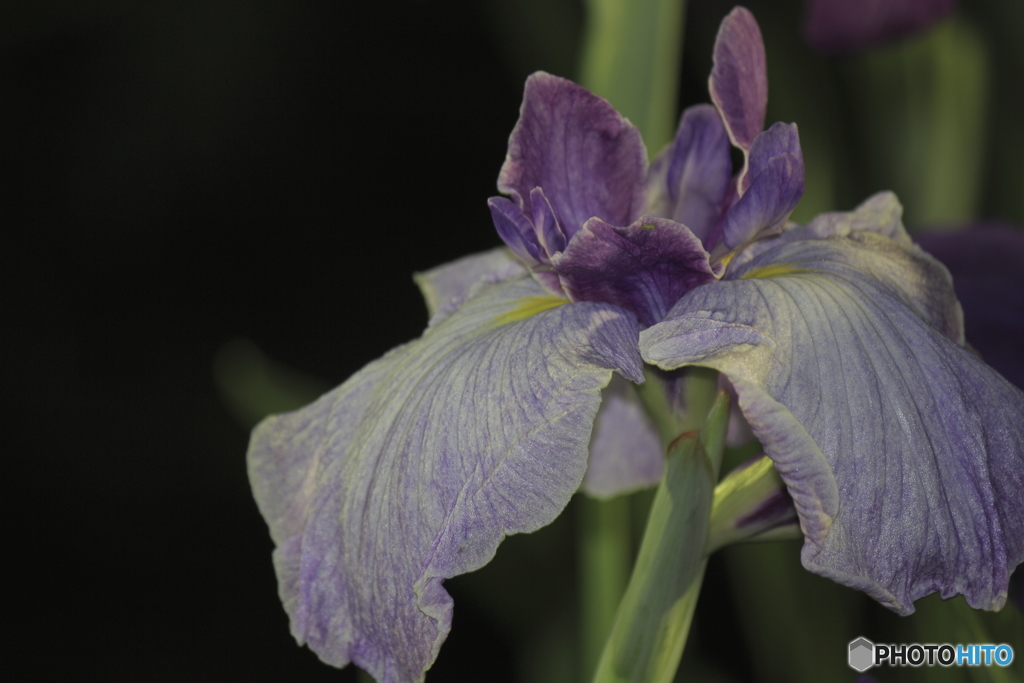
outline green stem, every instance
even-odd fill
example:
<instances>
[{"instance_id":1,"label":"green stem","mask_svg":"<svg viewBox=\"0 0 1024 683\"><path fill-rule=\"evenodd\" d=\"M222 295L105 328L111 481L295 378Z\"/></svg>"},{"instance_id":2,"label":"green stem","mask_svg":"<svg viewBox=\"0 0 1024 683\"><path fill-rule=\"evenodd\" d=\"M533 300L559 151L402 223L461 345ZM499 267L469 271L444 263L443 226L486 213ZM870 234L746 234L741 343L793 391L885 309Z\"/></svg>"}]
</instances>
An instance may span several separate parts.
<instances>
[{"instance_id":1,"label":"green stem","mask_svg":"<svg viewBox=\"0 0 1024 683\"><path fill-rule=\"evenodd\" d=\"M587 18L581 62L581 83L595 93L606 98L638 127L648 146L655 153L671 140L676 121L685 0L587 0ZM584 671L591 670L614 620L615 610L623 594L632 556L628 498L610 501L582 501L580 505L580 586L582 601L582 643ZM669 434L662 429L666 444L681 431L677 429Z\"/></svg>"},{"instance_id":2,"label":"green stem","mask_svg":"<svg viewBox=\"0 0 1024 683\"><path fill-rule=\"evenodd\" d=\"M655 154L671 140L676 123L678 89L685 10L685 0L587 0L587 19L581 66L581 83L595 93L607 99L640 129L649 151Z\"/></svg>"},{"instance_id":3,"label":"green stem","mask_svg":"<svg viewBox=\"0 0 1024 683\"><path fill-rule=\"evenodd\" d=\"M594 670L613 623L618 605L626 588L629 575L632 539L630 525L630 498L622 496L608 500L599 500L580 495L578 502L579 535L578 558L580 570L580 587L581 647L583 680L587 680Z\"/></svg>"},{"instance_id":4,"label":"green stem","mask_svg":"<svg viewBox=\"0 0 1024 683\"><path fill-rule=\"evenodd\" d=\"M984 153L986 149L989 47L969 22L953 17L919 36L883 49L869 51L850 63L858 106L871 136L867 140L867 159L875 173L876 186L895 190L906 207L905 221L911 226L955 225L975 218L983 186Z\"/></svg>"},{"instance_id":5,"label":"green stem","mask_svg":"<svg viewBox=\"0 0 1024 683\"><path fill-rule=\"evenodd\" d=\"M714 488L723 450L729 414L729 399L725 392L718 393L710 412L697 412L697 397L711 398L715 385L701 371L690 381L684 381L689 418L685 422L694 422L694 415L708 415L702 431L689 430L681 433L669 448L665 475L656 493L639 555L594 678L595 683L669 683L673 679L685 645L706 563L705 547Z\"/></svg>"}]
</instances>

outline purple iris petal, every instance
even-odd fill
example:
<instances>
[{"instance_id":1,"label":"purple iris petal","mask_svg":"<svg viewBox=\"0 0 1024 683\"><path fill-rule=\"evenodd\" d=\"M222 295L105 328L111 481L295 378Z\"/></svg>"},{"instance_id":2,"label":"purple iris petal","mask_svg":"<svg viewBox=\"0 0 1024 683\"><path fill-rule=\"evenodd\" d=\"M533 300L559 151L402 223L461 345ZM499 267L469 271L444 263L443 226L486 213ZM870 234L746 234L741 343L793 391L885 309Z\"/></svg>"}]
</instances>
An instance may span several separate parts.
<instances>
[{"instance_id":1,"label":"purple iris petal","mask_svg":"<svg viewBox=\"0 0 1024 683\"><path fill-rule=\"evenodd\" d=\"M942 301L927 305L916 299L924 292L949 290L948 277L923 251L864 230L840 238L768 240L757 257L728 273L729 279L693 290L679 301L665 321L640 333L643 358L667 369L695 363L725 372L736 389L742 410L792 494L806 539L801 558L807 569L864 591L899 613L911 613L916 599L938 590L945 598L962 593L973 607L997 609L1005 600L1009 574L1024 558L1024 445L1024 394L921 316L922 309L936 315L947 307ZM892 280L884 274L900 272L903 279Z\"/></svg>"},{"instance_id":2,"label":"purple iris petal","mask_svg":"<svg viewBox=\"0 0 1024 683\"><path fill-rule=\"evenodd\" d=\"M729 139L720 115L714 107L704 104L688 108L682 115L675 139L652 165L647 182L649 213L671 219L686 226L710 248L706 238L720 217L732 174Z\"/></svg>"},{"instance_id":3,"label":"purple iris petal","mask_svg":"<svg viewBox=\"0 0 1024 683\"><path fill-rule=\"evenodd\" d=\"M655 485L660 481L664 470L665 450L660 435L647 415L632 384L616 375L602 393L601 407L597 416L591 440L588 467L581 487L584 492L597 498L608 498Z\"/></svg>"},{"instance_id":4,"label":"purple iris petal","mask_svg":"<svg viewBox=\"0 0 1024 683\"><path fill-rule=\"evenodd\" d=\"M536 186L542 188L566 237L571 238L590 217L597 216L615 225L628 225L639 212L643 202L643 184L647 168L646 152L638 130L605 100L573 82L539 71L528 78L519 119L509 139L508 153L498 179L498 191L510 195L528 217L533 215L531 192Z\"/></svg>"},{"instance_id":5,"label":"purple iris petal","mask_svg":"<svg viewBox=\"0 0 1024 683\"><path fill-rule=\"evenodd\" d=\"M504 248L497 248L467 256L414 275L414 279L424 297L429 315L433 317L440 310L454 310L465 298L473 286L481 282L496 283L514 277L522 276L524 272L522 265Z\"/></svg>"},{"instance_id":6,"label":"purple iris petal","mask_svg":"<svg viewBox=\"0 0 1024 683\"><path fill-rule=\"evenodd\" d=\"M744 192L749 188L751 183L768 167L773 159L785 156L794 157L801 168L800 177L802 182L803 157L799 137L798 127L795 123L787 124L780 122L775 122L769 129L758 134L750 150L748 179L744 186Z\"/></svg>"},{"instance_id":7,"label":"purple iris petal","mask_svg":"<svg viewBox=\"0 0 1024 683\"><path fill-rule=\"evenodd\" d=\"M566 250L554 263L563 285L575 301L600 301L617 305L635 313L643 325L648 326L660 320L680 297L692 288L714 280L715 274L700 240L685 226L663 218L644 216L628 227L616 227L596 218L589 220L570 242Z\"/></svg>"},{"instance_id":8,"label":"purple iris petal","mask_svg":"<svg viewBox=\"0 0 1024 683\"><path fill-rule=\"evenodd\" d=\"M804 24L804 36L810 45L823 53L832 54L857 50L924 29L951 12L955 5L955 0L860 0L853 2L846 0L807 0Z\"/></svg>"},{"instance_id":9,"label":"purple iris petal","mask_svg":"<svg viewBox=\"0 0 1024 683\"><path fill-rule=\"evenodd\" d=\"M274 557L281 597L291 620L292 634L326 661L339 667L353 661L383 683L421 680L450 628L453 602L441 585L444 579L475 569L490 560L504 535L532 531L550 522L564 507L584 476L591 431L602 391L617 368L632 381L643 381L635 319L619 309L596 303L557 306L531 316L546 292L529 277L477 287L458 310L429 329L421 339L392 351L307 408L265 420L254 432L247 459L255 497L277 547Z\"/></svg>"},{"instance_id":10,"label":"purple iris petal","mask_svg":"<svg viewBox=\"0 0 1024 683\"><path fill-rule=\"evenodd\" d=\"M957 295L963 307L967 341L976 348L984 360L1020 388L1024 388L1024 231L1005 225L992 224L976 226L954 232L916 234L915 238L922 247L942 262L951 272Z\"/></svg>"},{"instance_id":11,"label":"purple iris petal","mask_svg":"<svg viewBox=\"0 0 1024 683\"><path fill-rule=\"evenodd\" d=\"M859 232L871 232L904 244L910 244L911 240L902 223L903 208L895 194L889 191L883 191L873 195L863 202L852 212L829 212L821 214L814 218L811 223L788 230L780 239L787 240L821 239L839 236L846 236ZM772 248L771 244L753 245L748 252L755 253L762 248ZM739 263L738 257L732 263Z\"/></svg>"},{"instance_id":12,"label":"purple iris petal","mask_svg":"<svg viewBox=\"0 0 1024 683\"><path fill-rule=\"evenodd\" d=\"M732 260L726 274L726 279L733 279L747 270L750 262L786 243L849 237L864 233L888 237L887 241L877 243L877 250L889 252L889 257L866 260L862 266L865 275L879 281L886 287L900 292L903 299L919 318L959 345L964 345L963 314L947 270L933 258L919 258L915 264L915 276L911 276L902 266L898 255L904 247L917 251L901 222L902 206L892 192L881 192L866 200L852 212L831 212L817 216L811 223L801 226L792 226L775 238L751 245Z\"/></svg>"},{"instance_id":13,"label":"purple iris petal","mask_svg":"<svg viewBox=\"0 0 1024 683\"><path fill-rule=\"evenodd\" d=\"M735 7L721 24L714 47L714 63L709 82L711 97L721 113L733 143L745 151L749 151L755 139L764 126L768 90L765 52L762 37L757 23L750 11L742 7Z\"/></svg>"},{"instance_id":14,"label":"purple iris petal","mask_svg":"<svg viewBox=\"0 0 1024 683\"><path fill-rule=\"evenodd\" d=\"M796 124L775 123L769 130L757 136L751 148L748 171L743 180L745 187L744 195L728 210L722 230L722 240L729 249L734 249L760 235L779 231L802 196L804 188L804 166Z\"/></svg>"},{"instance_id":15,"label":"purple iris petal","mask_svg":"<svg viewBox=\"0 0 1024 683\"><path fill-rule=\"evenodd\" d=\"M503 197L493 197L488 200L488 206L496 229L499 235L508 247L528 265L535 265L541 262L542 254L542 249L537 240L532 224L517 205Z\"/></svg>"},{"instance_id":16,"label":"purple iris petal","mask_svg":"<svg viewBox=\"0 0 1024 683\"><path fill-rule=\"evenodd\" d=\"M530 193L534 230L546 255L550 256L564 250L567 242L567 238L556 218L552 207L541 187L536 187Z\"/></svg>"}]
</instances>

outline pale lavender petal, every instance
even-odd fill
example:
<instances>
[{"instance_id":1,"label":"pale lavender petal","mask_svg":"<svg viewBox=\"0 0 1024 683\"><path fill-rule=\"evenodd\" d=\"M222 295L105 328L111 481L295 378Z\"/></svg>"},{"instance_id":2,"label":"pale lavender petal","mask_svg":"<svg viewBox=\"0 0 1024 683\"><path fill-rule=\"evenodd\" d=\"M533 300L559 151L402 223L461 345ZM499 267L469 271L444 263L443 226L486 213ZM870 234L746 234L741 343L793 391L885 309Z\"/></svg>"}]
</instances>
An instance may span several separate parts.
<instances>
[{"instance_id":1,"label":"pale lavender petal","mask_svg":"<svg viewBox=\"0 0 1024 683\"><path fill-rule=\"evenodd\" d=\"M957 295L963 307L966 339L981 355L984 360L1020 388L1024 388L1024 230L1007 225L981 224L953 232L915 234L916 241L950 270Z\"/></svg>"},{"instance_id":2,"label":"pale lavender petal","mask_svg":"<svg viewBox=\"0 0 1024 683\"><path fill-rule=\"evenodd\" d=\"M510 137L507 156L498 179L499 191L511 195L527 216L533 215L530 193L536 186L543 189L566 236L570 238L590 218L596 216L616 225L628 225L639 213L643 203L643 185L647 168L646 152L638 130L605 100L572 82L543 72L538 72L528 77L519 119Z\"/></svg>"},{"instance_id":3,"label":"pale lavender petal","mask_svg":"<svg viewBox=\"0 0 1024 683\"><path fill-rule=\"evenodd\" d=\"M660 435L643 408L633 386L621 377L615 376L603 392L601 407L598 413L591 439L588 466L581 489L589 495L599 498L608 498L655 485L660 481L664 470L665 451Z\"/></svg>"},{"instance_id":4,"label":"pale lavender petal","mask_svg":"<svg viewBox=\"0 0 1024 683\"><path fill-rule=\"evenodd\" d=\"M656 323L686 291L715 279L715 273L709 263L708 256L699 239L684 226L663 218L645 216L626 228L616 227L596 218L589 220L581 231L573 237L564 253L553 261L565 289L573 300L608 302L634 312L645 326Z\"/></svg>"},{"instance_id":5,"label":"pale lavender petal","mask_svg":"<svg viewBox=\"0 0 1024 683\"><path fill-rule=\"evenodd\" d=\"M961 593L974 608L998 609L1005 600L1009 574L1024 558L1024 393L919 316L912 293L924 289L914 281L935 276L930 258L918 249L861 231L846 238L783 242L734 274L746 279L724 280L692 291L681 299L664 322L640 333L643 358L667 369L692 364L714 367L728 375L738 394L741 408L793 496L805 536L802 560L807 569L864 591L897 612L912 613L914 600L938 590L944 598ZM911 284L901 286L871 273L903 271ZM939 280L933 287L941 292L947 284Z\"/></svg>"},{"instance_id":6,"label":"pale lavender petal","mask_svg":"<svg viewBox=\"0 0 1024 683\"><path fill-rule=\"evenodd\" d=\"M730 249L735 249L759 236L780 231L794 208L802 196L804 188L804 166L796 124L775 123L769 130L757 136L751 149L749 169L743 181L746 186L743 196L728 210L722 230L722 241Z\"/></svg>"},{"instance_id":7,"label":"pale lavender petal","mask_svg":"<svg viewBox=\"0 0 1024 683\"><path fill-rule=\"evenodd\" d=\"M725 375L719 375L719 388L728 391L731 397L729 421L726 438L726 445L735 448L748 444L755 438L749 424L739 408L735 390Z\"/></svg>"},{"instance_id":8,"label":"pale lavender petal","mask_svg":"<svg viewBox=\"0 0 1024 683\"><path fill-rule=\"evenodd\" d=\"M960 345L964 343L963 316L949 273L938 261L926 255L912 243L901 222L902 207L891 191L875 194L851 212L834 212L820 215L807 225L787 227L779 236L750 245L733 259L724 275L726 279L738 278L751 269L750 263L755 260L773 258L769 252L776 252L782 245L795 242L821 240L870 234L888 237L889 241L877 242L877 248L890 253L888 257L868 260L856 265L873 278L882 281L886 287L898 290L917 316ZM915 267L911 272L902 267L899 254L907 250L915 254Z\"/></svg>"},{"instance_id":9,"label":"pale lavender petal","mask_svg":"<svg viewBox=\"0 0 1024 683\"><path fill-rule=\"evenodd\" d=\"M537 242L533 226L520 208L505 197L493 197L488 200L488 207L492 216L492 220L499 235L511 251L530 267L541 262L542 249Z\"/></svg>"},{"instance_id":10,"label":"pale lavender petal","mask_svg":"<svg viewBox=\"0 0 1024 683\"><path fill-rule=\"evenodd\" d=\"M949 14L955 6L955 0L860 0L853 2L846 0L808 0L805 4L806 12L803 29L805 38L812 47L826 54L833 54L861 49L922 30Z\"/></svg>"},{"instance_id":11,"label":"pale lavender petal","mask_svg":"<svg viewBox=\"0 0 1024 683\"><path fill-rule=\"evenodd\" d=\"M805 226L799 226L792 231L787 231L786 239L790 240L835 237L844 237L857 232L871 232L904 244L910 244L911 240L902 223L903 208L895 194L889 191L883 191L873 195L863 202L852 212L832 212L821 214Z\"/></svg>"},{"instance_id":12,"label":"pale lavender petal","mask_svg":"<svg viewBox=\"0 0 1024 683\"><path fill-rule=\"evenodd\" d=\"M721 113L733 143L745 151L749 151L756 137L764 127L768 90L765 52L762 37L756 21L750 11L742 7L736 7L723 20L718 33L714 49L714 63L709 82L709 89L713 101Z\"/></svg>"},{"instance_id":13,"label":"pale lavender petal","mask_svg":"<svg viewBox=\"0 0 1024 683\"><path fill-rule=\"evenodd\" d=\"M436 656L451 624L452 600L442 586L443 579L478 568L490 560L504 535L535 530L549 522L562 510L584 477L592 426L603 390L616 368L633 380L642 381L642 370L636 349L637 321L628 313L607 305L590 303L555 305L535 281L525 278L480 287L458 310L427 331L421 339L395 349L304 410L267 419L254 431L248 456L250 481L276 545L275 560L280 592L296 640L307 643L323 660L339 667L353 661L383 683L420 680Z\"/></svg>"},{"instance_id":14,"label":"pale lavender petal","mask_svg":"<svg viewBox=\"0 0 1024 683\"><path fill-rule=\"evenodd\" d=\"M831 212L818 215L807 225L788 224L780 235L770 240L753 243L735 255L727 268L726 277L766 251L777 248L781 242L785 242L834 237L845 237L857 232L872 232L909 245L911 240L902 223L903 208L894 193L886 191L875 194L863 202L853 212Z\"/></svg>"},{"instance_id":15,"label":"pale lavender petal","mask_svg":"<svg viewBox=\"0 0 1024 683\"><path fill-rule=\"evenodd\" d=\"M729 139L720 115L712 106L704 104L690 107L683 113L674 142L668 146L651 167L647 183L649 214L671 219L686 226L711 249L705 239L720 217L732 174Z\"/></svg>"},{"instance_id":16,"label":"pale lavender petal","mask_svg":"<svg viewBox=\"0 0 1024 683\"><path fill-rule=\"evenodd\" d=\"M427 305L429 315L433 316L443 307L449 307L461 303L472 287L482 281L494 283L522 275L525 271L519 261L512 257L508 249L501 247L471 255L415 274L413 279L419 287Z\"/></svg>"}]
</instances>

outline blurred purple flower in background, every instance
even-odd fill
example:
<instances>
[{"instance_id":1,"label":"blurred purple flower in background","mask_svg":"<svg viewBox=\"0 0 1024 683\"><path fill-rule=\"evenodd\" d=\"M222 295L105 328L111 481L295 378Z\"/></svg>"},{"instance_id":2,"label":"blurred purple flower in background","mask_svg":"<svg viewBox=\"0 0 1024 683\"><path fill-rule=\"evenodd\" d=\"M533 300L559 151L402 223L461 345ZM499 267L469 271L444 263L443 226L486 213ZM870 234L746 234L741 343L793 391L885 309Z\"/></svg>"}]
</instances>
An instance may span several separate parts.
<instances>
[{"instance_id":1,"label":"blurred purple flower in background","mask_svg":"<svg viewBox=\"0 0 1024 683\"><path fill-rule=\"evenodd\" d=\"M955 5L955 0L807 0L805 5L804 36L811 46L823 53L832 54L855 51L924 29L950 13Z\"/></svg>"},{"instance_id":2,"label":"blurred purple flower in background","mask_svg":"<svg viewBox=\"0 0 1024 683\"><path fill-rule=\"evenodd\" d=\"M926 232L915 234L915 240L926 250L942 262L951 271L956 292L964 311L964 320L967 341L978 351L984 360L1020 388L1024 388L1024 231L1005 224L980 223L956 231Z\"/></svg>"}]
</instances>

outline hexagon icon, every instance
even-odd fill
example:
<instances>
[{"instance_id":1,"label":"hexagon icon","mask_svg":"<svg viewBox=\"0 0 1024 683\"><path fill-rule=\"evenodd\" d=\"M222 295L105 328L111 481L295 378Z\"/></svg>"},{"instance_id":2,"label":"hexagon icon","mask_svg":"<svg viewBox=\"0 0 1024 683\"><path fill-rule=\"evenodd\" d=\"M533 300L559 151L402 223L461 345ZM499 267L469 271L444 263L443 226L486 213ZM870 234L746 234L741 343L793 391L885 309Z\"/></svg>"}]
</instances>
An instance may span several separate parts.
<instances>
[{"instance_id":1,"label":"hexagon icon","mask_svg":"<svg viewBox=\"0 0 1024 683\"><path fill-rule=\"evenodd\" d=\"M848 660L850 667L861 673L873 666L874 644L863 637L860 637L849 643L849 658Z\"/></svg>"}]
</instances>

